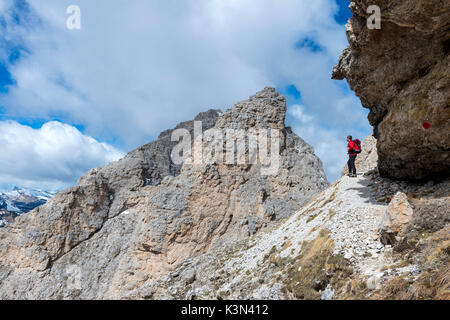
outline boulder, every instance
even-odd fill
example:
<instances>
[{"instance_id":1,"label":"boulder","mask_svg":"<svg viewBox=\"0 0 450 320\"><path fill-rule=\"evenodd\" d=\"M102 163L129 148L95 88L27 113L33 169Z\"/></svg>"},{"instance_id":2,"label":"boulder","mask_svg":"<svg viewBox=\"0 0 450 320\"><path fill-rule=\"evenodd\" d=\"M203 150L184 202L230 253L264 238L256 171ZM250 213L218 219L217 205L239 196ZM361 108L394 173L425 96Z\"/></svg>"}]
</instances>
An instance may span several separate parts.
<instances>
[{"instance_id":1,"label":"boulder","mask_svg":"<svg viewBox=\"0 0 450 320\"><path fill-rule=\"evenodd\" d=\"M405 232L413 218L414 211L411 205L408 201L407 195L399 191L392 199L384 216L380 228L380 241L385 245L395 245L397 237L401 237Z\"/></svg>"}]
</instances>

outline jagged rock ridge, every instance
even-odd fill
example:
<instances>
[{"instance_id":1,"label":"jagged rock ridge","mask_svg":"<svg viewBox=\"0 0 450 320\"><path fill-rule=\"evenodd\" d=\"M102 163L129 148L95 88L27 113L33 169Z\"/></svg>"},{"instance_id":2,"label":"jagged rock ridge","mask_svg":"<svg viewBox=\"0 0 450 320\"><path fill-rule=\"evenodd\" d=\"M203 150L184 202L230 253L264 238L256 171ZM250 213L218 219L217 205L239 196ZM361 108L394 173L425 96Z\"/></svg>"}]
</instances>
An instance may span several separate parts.
<instances>
[{"instance_id":1,"label":"jagged rock ridge","mask_svg":"<svg viewBox=\"0 0 450 320\"><path fill-rule=\"evenodd\" d=\"M78 186L61 192L45 205L18 219L15 223L0 231L0 299L90 299L150 297L148 290L153 282L176 268L180 264L215 248L221 248L227 243L247 237L275 221L285 218L297 210L316 194L328 186L320 160L315 156L312 148L285 126L286 100L273 89L267 88L248 100L241 102L221 115L215 109L199 115L196 120L202 120L204 128L229 129L270 128L282 130L281 167L276 176L261 176L261 165L235 165L213 164L175 166L171 160L171 150L174 144L170 139L171 131L163 132L159 139L130 153L123 159L99 169L92 170L79 180ZM193 132L193 121L178 125Z\"/></svg>"},{"instance_id":2,"label":"jagged rock ridge","mask_svg":"<svg viewBox=\"0 0 450 320\"><path fill-rule=\"evenodd\" d=\"M339 63L333 70L333 78L341 80L346 78L351 88L360 98L363 106L370 109L369 119L378 140L379 169L382 176L398 179L421 180L449 177L450 171L450 44L450 1L432 0L428 1L414 0L389 1L381 0L352 0L350 6L354 14L345 27L350 46L342 53ZM381 30L367 28L367 8L371 5L378 5L381 10Z\"/></svg>"}]
</instances>

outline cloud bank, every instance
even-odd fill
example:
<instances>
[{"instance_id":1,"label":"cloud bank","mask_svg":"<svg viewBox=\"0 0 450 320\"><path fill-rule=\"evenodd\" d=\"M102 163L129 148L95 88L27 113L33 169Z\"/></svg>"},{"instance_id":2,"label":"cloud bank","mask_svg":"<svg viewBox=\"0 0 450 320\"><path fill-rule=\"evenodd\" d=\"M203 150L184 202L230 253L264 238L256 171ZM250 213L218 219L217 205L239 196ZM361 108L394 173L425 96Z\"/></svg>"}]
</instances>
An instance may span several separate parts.
<instances>
[{"instance_id":1,"label":"cloud bank","mask_svg":"<svg viewBox=\"0 0 450 320\"><path fill-rule=\"evenodd\" d=\"M56 119L71 125L82 125L86 134L100 141L112 141L119 150L130 150L155 138L159 132L212 107L224 110L267 86L274 86L281 92L293 84L301 94L300 98L288 97L290 115L288 122L300 136L313 145L324 163L329 180L335 180L345 162L345 148L342 142L348 134L365 135L369 132L366 115L358 100L343 83L330 80L331 71L340 53L347 45L344 28L334 19L339 9L335 0L170 0L164 1L150 0L118 1L96 0L45 0L35 1L15 0L0 0L0 31L5 36L0 42L0 59L5 63L13 81L6 86L7 93L0 95L0 109L5 119L38 119L46 121ZM82 30L66 29L67 7L76 3L81 9ZM302 105L304 114L311 118L306 124L296 117L294 105Z\"/></svg>"},{"instance_id":2,"label":"cloud bank","mask_svg":"<svg viewBox=\"0 0 450 320\"><path fill-rule=\"evenodd\" d=\"M24 187L40 188L50 190L57 190L71 184L93 167L101 166L109 162L117 160L123 156L121 152L106 143L100 143L91 137L84 135L74 127L57 122L48 122L38 129L34 129L28 126L22 125L14 121L0 121L0 144L2 148L0 155L0 187L6 188L16 185Z\"/></svg>"}]
</instances>

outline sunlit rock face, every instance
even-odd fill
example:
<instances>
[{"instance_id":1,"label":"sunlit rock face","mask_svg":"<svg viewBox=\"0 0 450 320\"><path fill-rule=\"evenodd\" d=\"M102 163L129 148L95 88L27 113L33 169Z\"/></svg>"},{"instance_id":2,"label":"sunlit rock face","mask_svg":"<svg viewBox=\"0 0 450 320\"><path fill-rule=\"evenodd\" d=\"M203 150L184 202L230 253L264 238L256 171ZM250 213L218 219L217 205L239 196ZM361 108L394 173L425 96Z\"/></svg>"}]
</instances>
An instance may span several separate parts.
<instances>
[{"instance_id":1,"label":"sunlit rock face","mask_svg":"<svg viewBox=\"0 0 450 320\"><path fill-rule=\"evenodd\" d=\"M450 44L450 2L442 0L421 1L417 0L386 1L378 0L356 0L351 2L350 7L354 14L346 26L349 46L341 55L339 63L333 70L333 79L347 79L351 88L360 98L363 106L370 109L369 119L378 140L379 169L382 176L398 179L422 180L448 177L450 172L450 60L449 56ZM378 5L381 10L381 29L368 29L366 20L371 16L367 12L369 5Z\"/></svg>"}]
</instances>

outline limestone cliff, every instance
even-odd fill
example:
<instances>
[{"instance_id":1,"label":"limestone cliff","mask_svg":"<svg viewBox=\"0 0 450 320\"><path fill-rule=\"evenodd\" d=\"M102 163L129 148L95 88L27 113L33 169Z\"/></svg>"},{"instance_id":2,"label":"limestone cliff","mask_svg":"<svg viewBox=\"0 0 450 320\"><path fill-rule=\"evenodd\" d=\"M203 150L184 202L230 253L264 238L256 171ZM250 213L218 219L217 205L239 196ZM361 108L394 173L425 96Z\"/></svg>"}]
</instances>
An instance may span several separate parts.
<instances>
[{"instance_id":1,"label":"limestone cliff","mask_svg":"<svg viewBox=\"0 0 450 320\"><path fill-rule=\"evenodd\" d=\"M280 155L280 169L275 175L265 176L261 174L262 163L241 165L213 164L190 165L186 162L180 167L172 162L171 151L175 143L171 141L172 130L162 133L159 139L130 153L123 159L99 169L92 170L79 180L78 186L61 192L45 205L18 219L14 224L0 230L0 299L95 299L148 298L152 296L150 288L153 283L187 261L215 248L223 248L227 243L246 238L264 227L289 216L300 208L316 194L328 186L320 160L315 156L312 148L285 126L286 100L273 89L267 88L249 99L241 102L223 114L213 110L200 114L195 120L202 120L204 129L214 128L218 130L271 128L281 130ZM193 134L195 124L191 121L178 125Z\"/></svg>"},{"instance_id":2,"label":"limestone cliff","mask_svg":"<svg viewBox=\"0 0 450 320\"><path fill-rule=\"evenodd\" d=\"M379 169L382 176L399 179L422 180L448 177L450 173L450 35L450 2L443 0L398 0L394 1L376 0L352 0L350 7L354 14L345 27L350 46L342 53L339 63L333 70L333 78L341 80L346 78L351 88L360 98L363 106L370 109L369 119L378 140ZM381 10L381 29L368 29L366 20L370 15L366 9L371 5L378 5Z\"/></svg>"}]
</instances>

